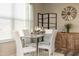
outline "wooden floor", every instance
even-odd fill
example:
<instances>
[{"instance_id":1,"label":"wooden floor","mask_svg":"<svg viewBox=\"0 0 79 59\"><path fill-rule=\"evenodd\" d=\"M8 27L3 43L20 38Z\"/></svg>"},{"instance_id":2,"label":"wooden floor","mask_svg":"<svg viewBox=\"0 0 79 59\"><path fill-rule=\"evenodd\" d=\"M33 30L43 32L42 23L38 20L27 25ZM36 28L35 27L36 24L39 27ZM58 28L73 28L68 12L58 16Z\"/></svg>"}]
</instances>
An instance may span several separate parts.
<instances>
[{"instance_id":1,"label":"wooden floor","mask_svg":"<svg viewBox=\"0 0 79 59\"><path fill-rule=\"evenodd\" d=\"M40 50L39 56L49 56L48 53L48 51L44 50ZM51 54L51 56L63 56L65 55L63 53L55 52L54 51L54 55ZM35 56L36 56L36 52L34 53L34 52L29 54L25 54L25 56L32 56L30 55Z\"/></svg>"},{"instance_id":2,"label":"wooden floor","mask_svg":"<svg viewBox=\"0 0 79 59\"><path fill-rule=\"evenodd\" d=\"M15 42L13 41L9 41L11 42L1 43L0 44L0 56L15 56L16 54L16 49ZM70 52L66 54L62 53L64 52L59 50L55 52L54 51L54 56L79 56L79 53L78 53L72 54L74 53ZM41 49L39 57L40 56L48 56L48 51L44 50L46 51L42 51ZM28 54L24 55L26 56L30 55ZM35 54L36 54L36 53L35 52ZM53 56L53 55L52 54L52 56Z\"/></svg>"}]
</instances>

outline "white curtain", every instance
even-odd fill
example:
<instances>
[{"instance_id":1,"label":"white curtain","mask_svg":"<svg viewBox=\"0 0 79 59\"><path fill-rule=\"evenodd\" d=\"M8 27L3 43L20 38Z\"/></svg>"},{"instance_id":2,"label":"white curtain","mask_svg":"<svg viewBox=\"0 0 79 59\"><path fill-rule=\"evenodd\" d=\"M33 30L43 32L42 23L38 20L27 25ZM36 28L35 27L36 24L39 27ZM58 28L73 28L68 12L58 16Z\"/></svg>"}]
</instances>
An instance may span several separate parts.
<instances>
[{"instance_id":1,"label":"white curtain","mask_svg":"<svg viewBox=\"0 0 79 59\"><path fill-rule=\"evenodd\" d=\"M6 3L2 4L4 3L0 4L0 40L8 39L11 38L11 24L12 12L11 8L12 4L8 3L10 4Z\"/></svg>"},{"instance_id":2,"label":"white curtain","mask_svg":"<svg viewBox=\"0 0 79 59\"><path fill-rule=\"evenodd\" d=\"M18 4L14 4L14 15L15 25L14 23L15 27L15 30L21 31L22 30L25 28L27 28L26 25L27 23L26 22L27 18L26 20L27 16L26 15L26 11L25 7L26 9L25 4L19 3ZM28 18L28 20L29 20L29 19Z\"/></svg>"},{"instance_id":3,"label":"white curtain","mask_svg":"<svg viewBox=\"0 0 79 59\"><path fill-rule=\"evenodd\" d=\"M30 4L15 4L14 10L15 10L14 14L15 12L14 18L15 16L15 30L17 30L21 32L22 32L23 29L28 29L26 30L32 31L33 23L33 19L32 15L33 15L32 5Z\"/></svg>"},{"instance_id":4,"label":"white curtain","mask_svg":"<svg viewBox=\"0 0 79 59\"><path fill-rule=\"evenodd\" d=\"M30 4L18 3L9 3L5 4L7 3L2 4L4 3L0 4L0 40L9 39L13 38L12 37L11 35L13 30L22 31L24 29L30 29L28 30L32 29L32 26L30 25L34 25L32 23L32 18L33 20L32 15L33 15L32 10L32 6Z\"/></svg>"}]
</instances>

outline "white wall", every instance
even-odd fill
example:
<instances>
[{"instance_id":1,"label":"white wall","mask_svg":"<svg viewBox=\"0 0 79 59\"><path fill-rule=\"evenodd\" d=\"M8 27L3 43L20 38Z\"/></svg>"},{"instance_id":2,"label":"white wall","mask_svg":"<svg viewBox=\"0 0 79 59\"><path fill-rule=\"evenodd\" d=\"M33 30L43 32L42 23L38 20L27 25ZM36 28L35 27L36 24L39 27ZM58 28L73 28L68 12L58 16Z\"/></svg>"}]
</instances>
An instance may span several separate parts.
<instances>
[{"instance_id":1,"label":"white wall","mask_svg":"<svg viewBox=\"0 0 79 59\"><path fill-rule=\"evenodd\" d=\"M75 7L77 9L77 12L79 14L79 4L76 4L76 3L75 4L73 3L71 4L71 3L63 3L63 4L62 3L53 3L51 4L50 2L49 4L46 3L46 4L42 4L42 7L41 8L42 8L42 11L43 13L48 13L49 12L49 13L57 13L57 27L59 31L63 30L64 27L63 27L65 23L67 23L67 21L66 21L62 18L61 13L63 9L64 8L68 6L72 6ZM71 29L71 32L79 32L79 15L77 15L77 17L74 20L70 21L73 24L73 28ZM39 8L36 7L34 9L40 9L40 7ZM38 10L35 10L35 12L38 12ZM35 18L36 18L36 15ZM41 5L40 5L41 6Z\"/></svg>"}]
</instances>

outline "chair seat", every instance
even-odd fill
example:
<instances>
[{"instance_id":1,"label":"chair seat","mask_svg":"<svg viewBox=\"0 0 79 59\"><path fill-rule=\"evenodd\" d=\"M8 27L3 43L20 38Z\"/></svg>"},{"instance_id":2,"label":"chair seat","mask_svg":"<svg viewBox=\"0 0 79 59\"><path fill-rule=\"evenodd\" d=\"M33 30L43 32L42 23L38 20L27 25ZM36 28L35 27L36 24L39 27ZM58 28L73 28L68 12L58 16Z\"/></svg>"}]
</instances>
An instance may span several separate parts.
<instances>
[{"instance_id":1,"label":"chair seat","mask_svg":"<svg viewBox=\"0 0 79 59\"><path fill-rule=\"evenodd\" d=\"M44 44L49 45L51 43L47 42L39 42L40 45Z\"/></svg>"},{"instance_id":2,"label":"chair seat","mask_svg":"<svg viewBox=\"0 0 79 59\"><path fill-rule=\"evenodd\" d=\"M39 44L38 48L43 49L49 49L49 45L47 44Z\"/></svg>"},{"instance_id":3,"label":"chair seat","mask_svg":"<svg viewBox=\"0 0 79 59\"><path fill-rule=\"evenodd\" d=\"M24 49L23 47L23 52L26 53L32 52L36 51L36 47L25 47Z\"/></svg>"},{"instance_id":4,"label":"chair seat","mask_svg":"<svg viewBox=\"0 0 79 59\"><path fill-rule=\"evenodd\" d=\"M36 43L31 43L26 46L35 47L36 47Z\"/></svg>"}]
</instances>

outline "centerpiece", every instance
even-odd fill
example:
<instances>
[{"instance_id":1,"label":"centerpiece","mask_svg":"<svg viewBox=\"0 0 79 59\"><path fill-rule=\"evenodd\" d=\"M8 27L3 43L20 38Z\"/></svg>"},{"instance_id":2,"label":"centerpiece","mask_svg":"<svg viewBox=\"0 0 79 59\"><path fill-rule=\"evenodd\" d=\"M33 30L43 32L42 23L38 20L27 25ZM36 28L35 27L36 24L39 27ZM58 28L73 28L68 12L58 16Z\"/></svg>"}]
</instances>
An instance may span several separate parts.
<instances>
[{"instance_id":1,"label":"centerpiece","mask_svg":"<svg viewBox=\"0 0 79 59\"><path fill-rule=\"evenodd\" d=\"M69 24L65 24L66 32L68 32L69 34L71 27L72 29L72 24L68 23Z\"/></svg>"},{"instance_id":2,"label":"centerpiece","mask_svg":"<svg viewBox=\"0 0 79 59\"><path fill-rule=\"evenodd\" d=\"M38 34L43 33L45 32L43 27L40 27L36 26L34 30L34 33Z\"/></svg>"}]
</instances>

